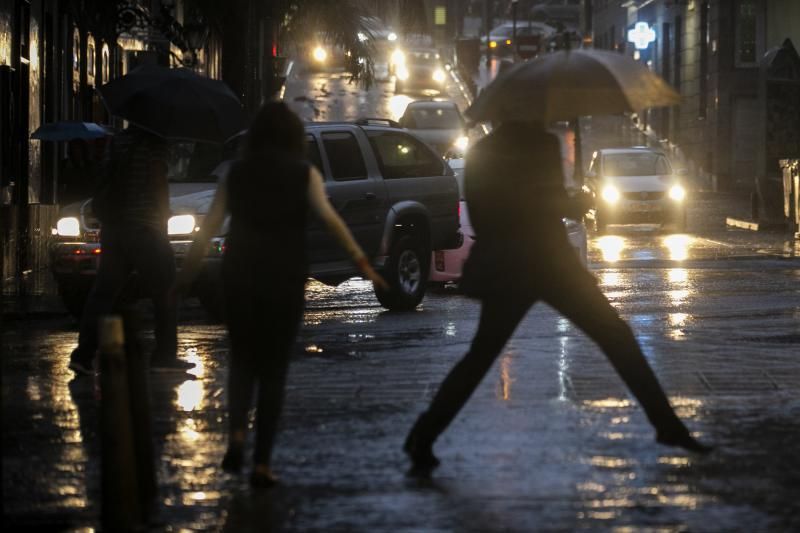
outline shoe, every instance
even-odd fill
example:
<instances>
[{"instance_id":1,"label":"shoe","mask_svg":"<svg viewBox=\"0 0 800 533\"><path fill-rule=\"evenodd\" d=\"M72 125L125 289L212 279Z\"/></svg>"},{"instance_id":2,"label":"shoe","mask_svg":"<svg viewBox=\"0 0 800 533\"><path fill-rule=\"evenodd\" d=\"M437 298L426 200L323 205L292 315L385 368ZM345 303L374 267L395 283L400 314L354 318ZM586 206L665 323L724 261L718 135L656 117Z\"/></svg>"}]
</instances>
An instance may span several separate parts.
<instances>
[{"instance_id":1,"label":"shoe","mask_svg":"<svg viewBox=\"0 0 800 533\"><path fill-rule=\"evenodd\" d=\"M230 446L230 444L223 458L221 465L224 471L233 474L239 474L243 465L243 446Z\"/></svg>"},{"instance_id":2,"label":"shoe","mask_svg":"<svg viewBox=\"0 0 800 533\"><path fill-rule=\"evenodd\" d=\"M279 479L271 470L266 472L254 470L250 477L250 485L256 488L269 488L275 486L279 481Z\"/></svg>"},{"instance_id":3,"label":"shoe","mask_svg":"<svg viewBox=\"0 0 800 533\"><path fill-rule=\"evenodd\" d=\"M404 444L403 449L408 456L412 463L412 466L408 473L414 476L427 477L434 469L440 465L440 460L432 453L432 443L422 443L414 430L408 436Z\"/></svg>"},{"instance_id":4,"label":"shoe","mask_svg":"<svg viewBox=\"0 0 800 533\"><path fill-rule=\"evenodd\" d=\"M687 430L683 431L673 432L657 431L656 442L669 446L674 446L684 448L685 450L701 454L707 454L713 450L712 446L705 445L696 440Z\"/></svg>"},{"instance_id":5,"label":"shoe","mask_svg":"<svg viewBox=\"0 0 800 533\"><path fill-rule=\"evenodd\" d=\"M185 361L177 359L170 359L168 360L156 358L151 360L150 366L150 370L154 372L186 372L196 367L195 364Z\"/></svg>"},{"instance_id":6,"label":"shoe","mask_svg":"<svg viewBox=\"0 0 800 533\"><path fill-rule=\"evenodd\" d=\"M71 360L69 364L69 369L73 371L77 377L87 376L91 376L95 374L92 364L86 364L80 361L76 360Z\"/></svg>"}]
</instances>

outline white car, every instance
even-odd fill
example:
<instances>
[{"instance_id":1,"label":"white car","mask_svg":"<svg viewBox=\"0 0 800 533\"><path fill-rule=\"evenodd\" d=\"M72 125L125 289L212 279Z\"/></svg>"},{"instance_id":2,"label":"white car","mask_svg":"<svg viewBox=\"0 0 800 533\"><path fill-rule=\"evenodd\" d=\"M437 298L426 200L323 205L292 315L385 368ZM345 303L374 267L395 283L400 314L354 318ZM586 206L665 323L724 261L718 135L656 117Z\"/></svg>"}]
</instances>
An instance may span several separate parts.
<instances>
[{"instance_id":1,"label":"white car","mask_svg":"<svg viewBox=\"0 0 800 533\"><path fill-rule=\"evenodd\" d=\"M418 100L408 104L404 113L399 122L401 126L407 129L434 148L440 155L455 154L459 157L466 151L469 141L466 129L466 123L460 112L456 103L445 100Z\"/></svg>"},{"instance_id":2,"label":"white car","mask_svg":"<svg viewBox=\"0 0 800 533\"><path fill-rule=\"evenodd\" d=\"M596 229L603 232L609 224L642 223L674 224L677 231L686 231L686 209L687 191L682 182L685 172L675 172L667 156L659 150L643 147L627 148L602 149L595 152L587 175L586 185L595 196L594 216Z\"/></svg>"},{"instance_id":3,"label":"white car","mask_svg":"<svg viewBox=\"0 0 800 533\"><path fill-rule=\"evenodd\" d=\"M469 219L468 211L464 196L464 159L453 159L448 162L454 172L459 185L460 196L459 215L461 225L460 230L463 236L463 241L459 248L452 250L438 250L433 252L429 276L429 282L437 283L456 282L461 278L464 263L468 257L475 240L475 234ZM587 266L587 235L584 225L580 222L565 218L564 223L567 230L569 240L583 264Z\"/></svg>"}]
</instances>

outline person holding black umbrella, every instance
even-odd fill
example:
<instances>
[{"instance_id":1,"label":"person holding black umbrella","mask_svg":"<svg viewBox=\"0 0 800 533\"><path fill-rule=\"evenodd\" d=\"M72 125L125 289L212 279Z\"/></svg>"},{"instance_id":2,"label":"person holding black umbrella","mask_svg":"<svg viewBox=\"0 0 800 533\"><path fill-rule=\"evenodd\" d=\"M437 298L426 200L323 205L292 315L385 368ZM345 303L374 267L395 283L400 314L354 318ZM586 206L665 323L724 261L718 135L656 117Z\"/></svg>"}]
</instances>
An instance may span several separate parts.
<instances>
[{"instance_id":1,"label":"person holding black umbrella","mask_svg":"<svg viewBox=\"0 0 800 533\"><path fill-rule=\"evenodd\" d=\"M88 375L92 373L97 344L97 330L98 318L117 310L122 300L131 275L135 271L138 275L138 281L154 304L156 348L150 362L151 369L187 371L193 364L177 359L177 304L170 292L176 275L174 255L167 234L167 221L169 217L169 191L167 177L168 145L163 138L132 125L113 138L108 150L97 191L92 201L92 210L101 223L101 255L96 280L85 305L82 317L78 345L72 353L69 366L77 375Z\"/></svg>"},{"instance_id":2,"label":"person holding black umbrella","mask_svg":"<svg viewBox=\"0 0 800 533\"><path fill-rule=\"evenodd\" d=\"M418 418L403 446L412 463L412 473L427 474L440 463L432 451L433 443L454 418L483 378L527 311L538 301L543 301L568 318L597 343L642 406L656 430L658 442L700 452L708 449L693 438L674 412L629 327L601 292L593 275L585 269L570 244L561 217L580 219L588 209L591 200L582 196L569 198L564 188L559 140L536 122L505 121L472 148L466 158L465 193L475 234L476 242L465 265L461 285L466 294L479 299L482 305L478 328L469 351L448 374L427 410Z\"/></svg>"}]
</instances>

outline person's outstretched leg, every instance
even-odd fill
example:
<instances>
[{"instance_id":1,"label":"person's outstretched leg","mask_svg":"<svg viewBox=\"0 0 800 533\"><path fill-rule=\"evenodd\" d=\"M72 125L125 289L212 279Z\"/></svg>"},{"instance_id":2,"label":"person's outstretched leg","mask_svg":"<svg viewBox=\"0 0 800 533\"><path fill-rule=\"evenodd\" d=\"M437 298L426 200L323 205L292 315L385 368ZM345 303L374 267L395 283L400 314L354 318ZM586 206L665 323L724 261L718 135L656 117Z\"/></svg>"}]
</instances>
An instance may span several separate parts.
<instances>
[{"instance_id":1,"label":"person's outstretched leg","mask_svg":"<svg viewBox=\"0 0 800 533\"><path fill-rule=\"evenodd\" d=\"M657 431L657 440L665 444L681 446L692 451L707 451L708 449L691 437L688 430L676 415L655 375L643 354L628 324L621 318L599 288L593 276L581 268L567 269L574 274L559 273L559 277L563 282L552 285L547 289L543 299L577 326L599 345L617 372L642 406L648 418Z\"/></svg>"},{"instance_id":2,"label":"person's outstretched leg","mask_svg":"<svg viewBox=\"0 0 800 533\"><path fill-rule=\"evenodd\" d=\"M230 341L229 369L227 395L228 396L229 432L228 448L222 463L223 469L233 473L240 471L243 463L244 444L247 426L247 415L251 405L257 370L253 351L255 338L252 333L253 327L251 320L251 306L247 305L246 297L233 290L229 290L228 294L231 304L226 315Z\"/></svg>"},{"instance_id":3,"label":"person's outstretched leg","mask_svg":"<svg viewBox=\"0 0 800 533\"><path fill-rule=\"evenodd\" d=\"M278 480L270 468L271 457L284 400L285 385L291 355L302 314L304 299L303 286L294 294L290 293L276 301L270 298L265 298L263 308L274 310L258 322L263 323L262 334L262 343L259 349L258 372L259 379L256 424L256 443L254 453L254 469L250 484L260 487L272 486Z\"/></svg>"},{"instance_id":4,"label":"person's outstretched leg","mask_svg":"<svg viewBox=\"0 0 800 533\"><path fill-rule=\"evenodd\" d=\"M422 413L411 430L405 442L404 449L413 462L413 469L424 474L439 464L432 452L432 446L437 437L446 429L477 387L532 304L529 299L506 299L498 298L483 302L478 327L469 352L454 366L440 386L428 410Z\"/></svg>"}]
</instances>

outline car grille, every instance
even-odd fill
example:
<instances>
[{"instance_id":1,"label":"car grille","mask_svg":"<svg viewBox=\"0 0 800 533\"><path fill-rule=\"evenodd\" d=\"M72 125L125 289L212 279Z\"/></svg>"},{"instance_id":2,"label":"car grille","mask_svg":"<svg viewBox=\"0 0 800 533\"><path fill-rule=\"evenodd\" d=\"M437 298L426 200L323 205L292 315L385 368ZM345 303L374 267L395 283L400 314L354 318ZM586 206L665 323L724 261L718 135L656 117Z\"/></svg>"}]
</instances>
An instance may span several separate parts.
<instances>
[{"instance_id":1,"label":"car grille","mask_svg":"<svg viewBox=\"0 0 800 533\"><path fill-rule=\"evenodd\" d=\"M625 199L629 200L644 201L648 201L659 200L663 199L665 193L662 191L652 191L650 192L627 192L623 193Z\"/></svg>"}]
</instances>

